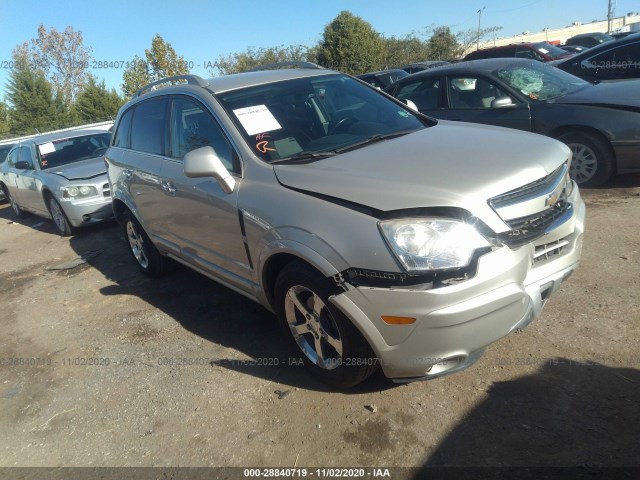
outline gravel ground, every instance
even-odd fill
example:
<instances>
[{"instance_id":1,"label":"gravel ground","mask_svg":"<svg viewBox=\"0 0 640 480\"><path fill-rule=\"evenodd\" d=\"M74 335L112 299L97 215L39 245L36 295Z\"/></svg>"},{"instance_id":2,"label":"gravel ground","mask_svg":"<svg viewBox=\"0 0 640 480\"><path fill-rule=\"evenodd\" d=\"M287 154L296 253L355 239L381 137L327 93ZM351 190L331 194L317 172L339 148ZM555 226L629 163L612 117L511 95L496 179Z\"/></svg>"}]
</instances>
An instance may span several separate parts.
<instances>
[{"instance_id":1,"label":"gravel ground","mask_svg":"<svg viewBox=\"0 0 640 480\"><path fill-rule=\"evenodd\" d=\"M379 374L349 393L331 391L308 376L303 368L291 363L272 314L229 290L182 267L160 280L142 278L129 257L117 225L111 223L87 229L70 239L57 237L50 222L32 216L16 224L7 203L0 205L0 456L0 466L432 466L445 465L640 466L640 267L640 175L621 178L607 188L582 192L589 207L582 266L549 301L541 317L524 332L510 335L488 348L484 358L464 372L430 381L396 386ZM64 265L83 255L87 262L64 270L49 270ZM255 365L265 358L278 359L278 365Z\"/></svg>"}]
</instances>

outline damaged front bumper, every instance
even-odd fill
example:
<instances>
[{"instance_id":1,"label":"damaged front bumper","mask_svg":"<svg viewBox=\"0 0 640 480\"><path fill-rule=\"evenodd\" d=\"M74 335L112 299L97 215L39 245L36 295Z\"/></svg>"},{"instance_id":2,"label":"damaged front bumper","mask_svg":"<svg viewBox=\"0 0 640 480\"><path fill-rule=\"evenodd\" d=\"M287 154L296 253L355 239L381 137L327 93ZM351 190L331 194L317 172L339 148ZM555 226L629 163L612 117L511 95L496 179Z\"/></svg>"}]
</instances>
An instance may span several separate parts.
<instances>
[{"instance_id":1,"label":"damaged front bumper","mask_svg":"<svg viewBox=\"0 0 640 480\"><path fill-rule=\"evenodd\" d=\"M585 207L576 188L572 200L574 211L569 220L535 242L513 249L505 246L479 257L476 275L468 280L453 285L430 289L357 287L349 286L346 292L331 297L331 301L356 325L374 350L386 376L400 382L439 377L464 369L479 359L485 347L516 329L523 329L540 315L546 301L573 272L577 268L581 253L584 227ZM383 315L416 318L415 322L409 325L390 325L381 320Z\"/></svg>"}]
</instances>

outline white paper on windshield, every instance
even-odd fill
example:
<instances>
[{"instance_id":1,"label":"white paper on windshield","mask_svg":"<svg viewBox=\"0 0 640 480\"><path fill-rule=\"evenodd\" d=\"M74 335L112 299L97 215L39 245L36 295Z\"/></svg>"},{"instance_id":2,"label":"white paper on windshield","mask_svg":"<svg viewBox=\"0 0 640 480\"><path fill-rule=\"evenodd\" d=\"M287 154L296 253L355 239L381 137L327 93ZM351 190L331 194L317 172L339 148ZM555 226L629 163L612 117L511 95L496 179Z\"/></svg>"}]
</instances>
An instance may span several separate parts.
<instances>
[{"instance_id":1,"label":"white paper on windshield","mask_svg":"<svg viewBox=\"0 0 640 480\"><path fill-rule=\"evenodd\" d=\"M550 51L544 48L539 48L539 51L543 53L544 54L548 54L549 52Z\"/></svg>"},{"instance_id":2,"label":"white paper on windshield","mask_svg":"<svg viewBox=\"0 0 640 480\"><path fill-rule=\"evenodd\" d=\"M265 105L258 105L250 107L243 108L232 110L246 131L248 135L253 135L259 133L276 130L282 128L276 119L270 111Z\"/></svg>"},{"instance_id":3,"label":"white paper on windshield","mask_svg":"<svg viewBox=\"0 0 640 480\"><path fill-rule=\"evenodd\" d=\"M46 155L50 153L55 152L55 148L52 142L47 142L47 143L39 145L40 156L41 155Z\"/></svg>"}]
</instances>

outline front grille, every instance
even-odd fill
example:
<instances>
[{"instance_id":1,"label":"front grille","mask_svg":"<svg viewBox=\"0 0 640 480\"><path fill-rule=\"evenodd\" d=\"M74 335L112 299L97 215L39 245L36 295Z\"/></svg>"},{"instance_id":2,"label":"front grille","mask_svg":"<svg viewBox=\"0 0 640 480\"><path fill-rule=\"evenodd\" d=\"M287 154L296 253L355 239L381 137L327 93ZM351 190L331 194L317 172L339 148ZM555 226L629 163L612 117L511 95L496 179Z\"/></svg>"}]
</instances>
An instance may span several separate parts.
<instances>
[{"instance_id":1,"label":"front grille","mask_svg":"<svg viewBox=\"0 0 640 480\"><path fill-rule=\"evenodd\" d=\"M111 196L110 186L109 183L105 183L102 187L103 198L104 197L106 198Z\"/></svg>"},{"instance_id":2,"label":"front grille","mask_svg":"<svg viewBox=\"0 0 640 480\"><path fill-rule=\"evenodd\" d=\"M567 191L568 165L565 163L549 175L543 178L519 188L493 198L488 202L511 230L497 235L497 239L512 247L517 247L530 242L550 231L557 224L563 223L572 215L572 206L567 200Z\"/></svg>"},{"instance_id":3,"label":"front grille","mask_svg":"<svg viewBox=\"0 0 640 480\"><path fill-rule=\"evenodd\" d=\"M506 206L522 202L524 200L541 196L548 192L557 182L562 180L562 177L566 172L568 165L565 163L549 175L538 180L493 198L490 201L490 205L496 210Z\"/></svg>"}]
</instances>

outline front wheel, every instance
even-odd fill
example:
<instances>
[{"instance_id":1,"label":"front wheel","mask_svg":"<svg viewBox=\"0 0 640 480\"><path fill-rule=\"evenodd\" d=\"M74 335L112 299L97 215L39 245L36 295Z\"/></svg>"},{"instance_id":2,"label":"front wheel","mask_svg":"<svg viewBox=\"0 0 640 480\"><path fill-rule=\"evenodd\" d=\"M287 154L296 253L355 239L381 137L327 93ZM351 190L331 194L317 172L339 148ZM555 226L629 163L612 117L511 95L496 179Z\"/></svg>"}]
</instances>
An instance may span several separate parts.
<instances>
[{"instance_id":1,"label":"front wheel","mask_svg":"<svg viewBox=\"0 0 640 480\"><path fill-rule=\"evenodd\" d=\"M125 239L130 252L137 266L142 273L150 277L156 277L160 276L165 272L167 259L161 255L144 230L134 215L128 211L123 214L122 221L122 226Z\"/></svg>"},{"instance_id":2,"label":"front wheel","mask_svg":"<svg viewBox=\"0 0 640 480\"><path fill-rule=\"evenodd\" d=\"M72 234L73 229L68 219L61 206L55 198L49 196L49 210L53 221L56 227L58 234L62 236L68 236Z\"/></svg>"},{"instance_id":3,"label":"front wheel","mask_svg":"<svg viewBox=\"0 0 640 480\"><path fill-rule=\"evenodd\" d=\"M594 187L599 186L606 182L614 173L614 158L610 147L607 142L596 136L591 134L580 132L571 132L562 135L556 138L564 143L572 150L573 158L571 163L570 174L577 184L584 187Z\"/></svg>"},{"instance_id":4,"label":"front wheel","mask_svg":"<svg viewBox=\"0 0 640 480\"><path fill-rule=\"evenodd\" d=\"M307 264L296 261L286 266L277 278L275 289L275 306L280 324L293 349L298 353L311 373L325 383L338 388L349 388L361 382L371 375L378 367L377 359L366 340L354 325L328 300L332 293L330 282Z\"/></svg>"}]
</instances>

